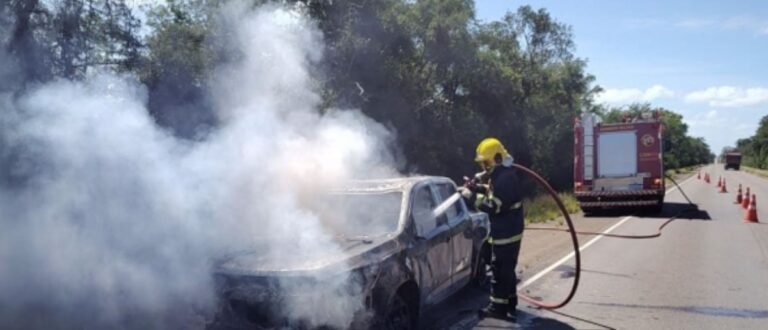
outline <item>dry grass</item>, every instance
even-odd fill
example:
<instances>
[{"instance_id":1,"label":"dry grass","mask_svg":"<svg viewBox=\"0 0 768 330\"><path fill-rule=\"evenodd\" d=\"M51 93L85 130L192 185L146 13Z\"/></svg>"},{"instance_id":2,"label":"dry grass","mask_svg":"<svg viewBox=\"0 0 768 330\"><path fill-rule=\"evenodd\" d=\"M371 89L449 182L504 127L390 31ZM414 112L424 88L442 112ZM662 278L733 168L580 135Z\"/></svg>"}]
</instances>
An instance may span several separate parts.
<instances>
[{"instance_id":1,"label":"dry grass","mask_svg":"<svg viewBox=\"0 0 768 330\"><path fill-rule=\"evenodd\" d=\"M552 199L549 194L542 194L533 198L524 200L524 206L526 223L538 223L556 219L560 219L557 221L563 221L560 218L562 215L556 204ZM572 214L580 211L578 204L572 193L558 193L567 211Z\"/></svg>"},{"instance_id":2,"label":"dry grass","mask_svg":"<svg viewBox=\"0 0 768 330\"><path fill-rule=\"evenodd\" d=\"M672 169L665 171L665 175L673 178L676 180L678 180L680 176L688 174L696 171L705 165L696 165L692 166L678 169ZM675 184L670 180L665 180L665 188L669 188Z\"/></svg>"},{"instance_id":3,"label":"dry grass","mask_svg":"<svg viewBox=\"0 0 768 330\"><path fill-rule=\"evenodd\" d=\"M768 170L752 168L747 166L741 165L740 169L746 172L760 176L768 178Z\"/></svg>"},{"instance_id":4,"label":"dry grass","mask_svg":"<svg viewBox=\"0 0 768 330\"><path fill-rule=\"evenodd\" d=\"M702 165L696 165L694 166L687 167L676 169L670 169L666 171L665 172L666 175L674 177L675 175L686 174L693 172L702 167Z\"/></svg>"}]
</instances>

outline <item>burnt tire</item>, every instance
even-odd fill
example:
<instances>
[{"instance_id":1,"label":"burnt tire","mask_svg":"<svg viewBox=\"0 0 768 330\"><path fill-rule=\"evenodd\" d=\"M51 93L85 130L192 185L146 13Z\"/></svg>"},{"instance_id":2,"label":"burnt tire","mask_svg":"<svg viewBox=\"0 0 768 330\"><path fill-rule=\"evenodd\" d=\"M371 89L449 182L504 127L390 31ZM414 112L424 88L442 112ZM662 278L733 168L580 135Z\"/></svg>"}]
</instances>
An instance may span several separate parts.
<instances>
[{"instance_id":1,"label":"burnt tire","mask_svg":"<svg viewBox=\"0 0 768 330\"><path fill-rule=\"evenodd\" d=\"M401 291L393 297L382 316L381 328L388 330L408 330L417 328L418 315L418 311L416 307L416 303L406 298Z\"/></svg>"}]
</instances>

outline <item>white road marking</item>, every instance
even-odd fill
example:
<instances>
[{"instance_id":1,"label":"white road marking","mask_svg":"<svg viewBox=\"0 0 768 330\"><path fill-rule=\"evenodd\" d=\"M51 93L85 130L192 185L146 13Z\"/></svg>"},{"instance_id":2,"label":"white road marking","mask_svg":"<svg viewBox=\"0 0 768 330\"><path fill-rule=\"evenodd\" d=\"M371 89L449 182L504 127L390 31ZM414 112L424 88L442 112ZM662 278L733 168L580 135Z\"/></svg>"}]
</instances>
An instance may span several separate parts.
<instances>
[{"instance_id":1,"label":"white road marking","mask_svg":"<svg viewBox=\"0 0 768 330\"><path fill-rule=\"evenodd\" d=\"M522 283L516 288L519 290L523 289L541 278L545 275L575 256L575 252L570 252L570 253ZM603 235L611 232L633 217L631 215L621 219L620 221L602 232ZM580 247L579 250L581 252L605 236L598 235ZM691 176L690 178L678 184L681 186L695 178L695 176ZM677 189L677 185L665 191L667 195Z\"/></svg>"}]
</instances>

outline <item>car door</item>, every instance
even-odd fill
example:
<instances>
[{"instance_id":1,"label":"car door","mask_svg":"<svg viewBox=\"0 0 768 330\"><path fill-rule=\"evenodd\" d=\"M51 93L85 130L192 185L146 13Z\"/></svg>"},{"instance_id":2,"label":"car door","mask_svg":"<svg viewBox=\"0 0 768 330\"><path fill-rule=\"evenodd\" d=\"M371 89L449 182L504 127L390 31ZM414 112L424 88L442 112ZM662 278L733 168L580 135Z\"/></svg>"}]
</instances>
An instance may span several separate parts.
<instances>
[{"instance_id":1,"label":"car door","mask_svg":"<svg viewBox=\"0 0 768 330\"><path fill-rule=\"evenodd\" d=\"M448 289L451 285L452 263L452 247L450 243L451 234L450 227L447 223L444 216L435 218L432 212L436 205L435 195L429 184L421 184L414 187L411 200L411 220L413 224L416 237L414 251L420 271L419 272L420 284L422 288L426 303L430 304L441 300L450 293Z\"/></svg>"},{"instance_id":2,"label":"car door","mask_svg":"<svg viewBox=\"0 0 768 330\"><path fill-rule=\"evenodd\" d=\"M462 287L467 284L470 279L472 268L473 241L474 237L473 228L469 213L464 202L459 199L454 202L452 206L447 208L444 215L451 230L451 242L452 256L451 281L455 289ZM435 184L439 201L438 205L449 198L456 193L456 188L452 183L447 182Z\"/></svg>"}]
</instances>

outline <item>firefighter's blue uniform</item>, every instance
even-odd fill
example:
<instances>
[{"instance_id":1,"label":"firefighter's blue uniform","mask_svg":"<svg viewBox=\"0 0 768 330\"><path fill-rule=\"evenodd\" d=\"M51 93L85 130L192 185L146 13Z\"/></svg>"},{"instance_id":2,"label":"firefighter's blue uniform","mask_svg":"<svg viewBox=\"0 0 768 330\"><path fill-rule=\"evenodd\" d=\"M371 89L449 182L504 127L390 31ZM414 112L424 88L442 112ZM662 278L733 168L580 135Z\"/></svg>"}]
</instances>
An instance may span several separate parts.
<instances>
[{"instance_id":1,"label":"firefighter's blue uniform","mask_svg":"<svg viewBox=\"0 0 768 330\"><path fill-rule=\"evenodd\" d=\"M490 176L488 193L484 194L479 193L475 195L475 207L489 215L491 228L490 236L488 240L492 253L492 269L493 275L489 309L492 313L505 315L509 312L514 312L517 305L516 285L517 281L515 270L520 249L524 226L524 218L521 195L518 177L515 168L501 165L495 167Z\"/></svg>"}]
</instances>

